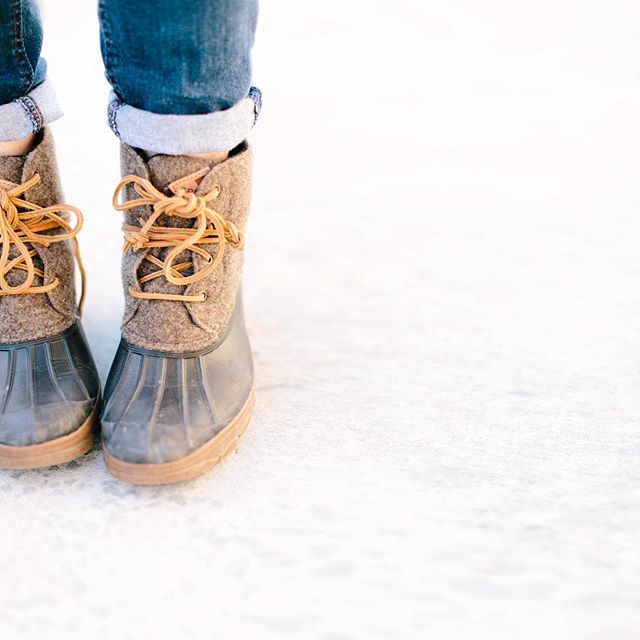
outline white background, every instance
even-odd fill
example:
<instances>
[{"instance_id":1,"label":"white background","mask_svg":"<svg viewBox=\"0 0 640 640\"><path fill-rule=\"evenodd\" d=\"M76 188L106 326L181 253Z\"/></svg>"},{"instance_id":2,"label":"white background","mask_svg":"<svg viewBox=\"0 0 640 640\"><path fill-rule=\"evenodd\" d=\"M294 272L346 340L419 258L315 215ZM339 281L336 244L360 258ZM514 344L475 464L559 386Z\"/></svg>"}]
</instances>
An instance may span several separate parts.
<instances>
[{"instance_id":1,"label":"white background","mask_svg":"<svg viewBox=\"0 0 640 640\"><path fill-rule=\"evenodd\" d=\"M615 640L640 638L640 254L639 250L640 6L637 2L458 0L284 2L264 1L255 53L255 82L264 90L265 108L253 136L257 157L255 197L247 250L246 303L259 374L256 416L237 453L197 482L165 488L132 488L108 476L98 449L68 467L28 473L0 472L0 634L2 638L281 638L337 640L382 638ZM85 326L104 380L118 341L121 310L119 217L109 206L118 173L118 143L105 125L106 83L102 76L94 2L67 0L47 3L45 50L67 116L54 125L67 199L83 209L87 219L81 242L90 280Z\"/></svg>"}]
</instances>

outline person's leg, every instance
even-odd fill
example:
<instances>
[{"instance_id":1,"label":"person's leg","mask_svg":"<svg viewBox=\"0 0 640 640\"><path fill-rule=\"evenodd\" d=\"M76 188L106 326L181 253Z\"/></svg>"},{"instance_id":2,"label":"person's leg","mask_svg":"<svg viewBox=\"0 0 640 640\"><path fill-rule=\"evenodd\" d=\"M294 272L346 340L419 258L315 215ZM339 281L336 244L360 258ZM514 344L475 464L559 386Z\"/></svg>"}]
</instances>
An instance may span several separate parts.
<instances>
[{"instance_id":1,"label":"person's leg","mask_svg":"<svg viewBox=\"0 0 640 640\"><path fill-rule=\"evenodd\" d=\"M108 77L114 90L109 110L109 124L122 141L121 161L124 177L116 190L115 208L125 213L123 272L126 304L122 329L123 337L106 383L102 427L106 465L115 476L134 483L153 484L187 479L204 471L228 452L248 423L254 399L253 362L239 295L245 232L250 200L252 152L245 139L259 111L260 92L250 88L250 58L257 12L256 0L102 0L100 7L102 47Z\"/></svg>"},{"instance_id":2,"label":"person's leg","mask_svg":"<svg viewBox=\"0 0 640 640\"><path fill-rule=\"evenodd\" d=\"M42 26L38 4L35 0L7 0L0 3L0 83L0 155L20 155L29 151L35 141L35 135L44 125L60 116L61 112L52 89L46 78L46 61L40 56L42 45Z\"/></svg>"},{"instance_id":3,"label":"person's leg","mask_svg":"<svg viewBox=\"0 0 640 640\"><path fill-rule=\"evenodd\" d=\"M63 203L51 131L44 125L61 115L51 87L45 79L46 65L40 57L42 31L37 4L29 0L0 2L0 467L33 468L66 462L84 453L93 443L99 391L99 379L81 328L74 284L74 254L78 257L76 235L82 226L82 214L74 207Z\"/></svg>"},{"instance_id":4,"label":"person's leg","mask_svg":"<svg viewBox=\"0 0 640 640\"><path fill-rule=\"evenodd\" d=\"M227 151L243 141L256 118L260 104L260 91L251 88L251 56L257 17L257 0L155 0L100 0L101 46L107 77L113 88L108 117L112 130L128 145L152 152L178 155Z\"/></svg>"}]
</instances>

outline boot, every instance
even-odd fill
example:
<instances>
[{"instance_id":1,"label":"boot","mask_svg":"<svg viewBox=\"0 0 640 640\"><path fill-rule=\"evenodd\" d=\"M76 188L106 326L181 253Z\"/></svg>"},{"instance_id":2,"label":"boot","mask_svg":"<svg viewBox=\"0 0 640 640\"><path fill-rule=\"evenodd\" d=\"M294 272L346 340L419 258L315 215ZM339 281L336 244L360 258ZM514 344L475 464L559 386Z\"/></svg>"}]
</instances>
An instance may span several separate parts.
<instances>
[{"instance_id":1,"label":"boot","mask_svg":"<svg viewBox=\"0 0 640 640\"><path fill-rule=\"evenodd\" d=\"M134 484L162 484L189 479L209 469L229 451L247 426L254 402L253 360L245 327L239 289L243 259L244 233L250 202L252 151L246 143L235 149L224 162L211 166L204 158L157 155L146 161L135 149L123 144L121 156L124 177L114 195L114 208L125 213L124 231L123 280L126 300L121 341L105 386L105 406L101 420L106 464L113 476Z\"/></svg>"},{"instance_id":2,"label":"boot","mask_svg":"<svg viewBox=\"0 0 640 640\"><path fill-rule=\"evenodd\" d=\"M45 128L36 147L26 156L0 157L0 468L35 468L68 462L86 452L94 441L99 391L99 378L80 323L75 297L73 252L79 258L76 236L82 224L82 216L79 210L62 202L52 136Z\"/></svg>"}]
</instances>

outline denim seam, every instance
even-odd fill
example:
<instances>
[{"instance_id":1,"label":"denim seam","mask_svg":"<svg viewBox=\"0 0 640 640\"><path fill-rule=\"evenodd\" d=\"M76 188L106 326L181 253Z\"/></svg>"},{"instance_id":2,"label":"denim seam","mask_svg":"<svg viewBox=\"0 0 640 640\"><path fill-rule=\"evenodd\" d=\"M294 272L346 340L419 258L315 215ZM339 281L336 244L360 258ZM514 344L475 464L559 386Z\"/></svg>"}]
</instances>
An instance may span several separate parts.
<instances>
[{"instance_id":1,"label":"denim seam","mask_svg":"<svg viewBox=\"0 0 640 640\"><path fill-rule=\"evenodd\" d=\"M18 65L18 69L21 80L23 84L20 90L20 93L26 94L29 89L34 70L28 58L24 41L23 34L22 5L22 0L14 0L12 9L13 19L13 37L12 41L14 54Z\"/></svg>"},{"instance_id":2,"label":"denim seam","mask_svg":"<svg viewBox=\"0 0 640 640\"><path fill-rule=\"evenodd\" d=\"M113 71L117 66L117 56L113 47L111 36L111 27L104 4L103 0L99 0L98 6L98 10L101 28L104 36L105 45L104 60L105 75L114 91L118 96L122 95L118 82Z\"/></svg>"},{"instance_id":3,"label":"denim seam","mask_svg":"<svg viewBox=\"0 0 640 640\"><path fill-rule=\"evenodd\" d=\"M257 123L258 117L262 108L262 93L259 88L255 86L251 86L248 95L249 99L250 97L254 103L254 125Z\"/></svg>"},{"instance_id":4,"label":"denim seam","mask_svg":"<svg viewBox=\"0 0 640 640\"><path fill-rule=\"evenodd\" d=\"M122 105L124 104L123 101L116 97L109 105L108 110L108 122L109 126L114 133L119 139L121 137L117 126L117 112Z\"/></svg>"},{"instance_id":5,"label":"denim seam","mask_svg":"<svg viewBox=\"0 0 640 640\"><path fill-rule=\"evenodd\" d=\"M15 100L23 109L31 121L32 127L32 134L40 131L44 124L44 119L42 113L37 104L30 96L24 96Z\"/></svg>"}]
</instances>

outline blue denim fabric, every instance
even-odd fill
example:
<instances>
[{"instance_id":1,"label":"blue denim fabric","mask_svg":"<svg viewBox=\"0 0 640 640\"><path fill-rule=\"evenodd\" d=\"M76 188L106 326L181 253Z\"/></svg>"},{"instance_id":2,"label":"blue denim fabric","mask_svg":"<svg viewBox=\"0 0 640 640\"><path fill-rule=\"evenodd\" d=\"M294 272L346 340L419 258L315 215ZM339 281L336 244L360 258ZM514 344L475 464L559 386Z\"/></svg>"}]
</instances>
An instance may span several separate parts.
<instances>
[{"instance_id":1,"label":"blue denim fabric","mask_svg":"<svg viewBox=\"0 0 640 640\"><path fill-rule=\"evenodd\" d=\"M251 71L251 54L257 18L257 0L99 0L101 34L101 46L107 77L119 99L135 108L159 114L205 114L230 108L249 94ZM0 0L0 106L24 96L45 80L47 63L40 56L42 44L42 26L37 0ZM253 94L257 112L259 99Z\"/></svg>"},{"instance_id":2,"label":"blue denim fabric","mask_svg":"<svg viewBox=\"0 0 640 640\"><path fill-rule=\"evenodd\" d=\"M0 6L0 104L5 104L25 95L44 81L46 74L46 62L40 55L42 44L42 24L37 2L30 0L2 0Z\"/></svg>"},{"instance_id":3,"label":"blue denim fabric","mask_svg":"<svg viewBox=\"0 0 640 640\"><path fill-rule=\"evenodd\" d=\"M249 94L251 75L251 53L256 25L258 4L256 0L100 0L101 47L107 77L117 97L125 103L141 110L162 114L205 114L230 108Z\"/></svg>"}]
</instances>

